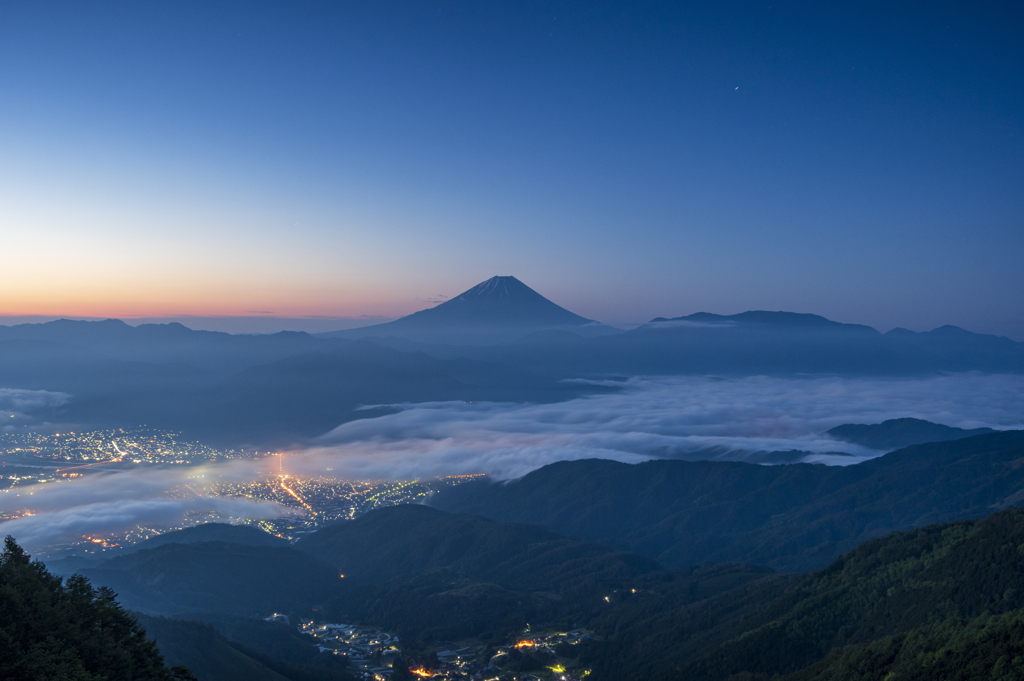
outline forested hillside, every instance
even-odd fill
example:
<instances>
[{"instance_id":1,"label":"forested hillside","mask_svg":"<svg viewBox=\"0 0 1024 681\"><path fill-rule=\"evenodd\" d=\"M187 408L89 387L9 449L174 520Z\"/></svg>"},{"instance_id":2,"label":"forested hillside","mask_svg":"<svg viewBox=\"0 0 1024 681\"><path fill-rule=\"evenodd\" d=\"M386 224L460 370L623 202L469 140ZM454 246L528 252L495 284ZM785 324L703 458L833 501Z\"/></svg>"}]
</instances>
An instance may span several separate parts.
<instances>
[{"instance_id":1,"label":"forested hillside","mask_svg":"<svg viewBox=\"0 0 1024 681\"><path fill-rule=\"evenodd\" d=\"M536 588L538 576L542 574L547 585L577 584L582 580L619 580L659 569L655 561L607 547L567 538L537 526L495 522L476 516L447 513L421 505L403 505L378 510L351 521L328 526L299 541L296 548L334 566L349 579L358 582L380 582L407 574L443 569L473 579L499 582L517 588Z\"/></svg>"},{"instance_id":2,"label":"forested hillside","mask_svg":"<svg viewBox=\"0 0 1024 681\"><path fill-rule=\"evenodd\" d=\"M1013 681L1024 677L1024 610L1015 610L1001 615L983 615L966 622L956 618L915 629L907 633L888 637L870 644L840 651L802 671L786 677L787 681L823 681L837 679L848 681L872 681L877 678L905 681L930 681L934 679Z\"/></svg>"},{"instance_id":3,"label":"forested hillside","mask_svg":"<svg viewBox=\"0 0 1024 681\"><path fill-rule=\"evenodd\" d=\"M537 524L569 537L609 544L653 558L668 567L730 562L754 562L785 571L804 571L826 566L844 552L873 537L940 522L985 516L993 510L1024 503L1024 469L1017 464L1024 456L1024 431L1004 431L952 441L912 446L860 464L842 467L801 464L775 466L722 462L653 461L632 465L603 460L570 461L548 465L510 483L470 483L442 492L428 503L443 510L481 515L498 521Z\"/></svg>"},{"instance_id":4,"label":"forested hillside","mask_svg":"<svg viewBox=\"0 0 1024 681\"><path fill-rule=\"evenodd\" d=\"M1024 510L1010 510L979 520L932 526L867 542L826 568L801 579L789 578L784 589L777 584L755 591L745 584L698 603L672 603L673 586L653 587L646 593L625 598L590 623L601 636L580 649L580 660L594 667L595 678L694 679L765 678L794 673L794 679L881 679L890 671L899 671L897 678L991 678L997 668L1005 673L1020 666L1024 652L1021 610L1024 606ZM729 604L738 614L729 622L722 604Z\"/></svg>"},{"instance_id":5,"label":"forested hillside","mask_svg":"<svg viewBox=\"0 0 1024 681\"><path fill-rule=\"evenodd\" d=\"M144 619L170 661L194 667L202 679L235 678L311 680L342 679L346 673L335 656L321 657L289 627L225 614L267 612L272 599L306 589L304 600L326 598L320 618L373 625L400 634L404 652L422 650L433 641L475 636L486 646L502 645L528 624L562 630L583 628L593 634L574 645L560 645L557 655L599 680L692 678L710 681L792 677L792 681L892 678L1016 678L1024 651L1024 510L1010 509L983 519L928 526L867 541L822 570L807 575L781 574L750 564L711 564L668 571L646 558L557 535L541 528L503 523L416 506L389 508L324 529L304 540L296 548L247 546L209 542L169 544L109 561L151 581L154 598L174 598L178 607L191 599L198 609L179 620ZM246 562L263 576L251 584L209 581L219 567ZM323 583L294 576L303 560L330 577ZM120 612L107 590L94 597ZM69 582L72 590L90 587L78 576Z\"/></svg>"},{"instance_id":6,"label":"forested hillside","mask_svg":"<svg viewBox=\"0 0 1024 681\"><path fill-rule=\"evenodd\" d=\"M604 593L632 586L644 575L660 571L655 561L607 547L566 538L538 527L494 522L474 516L449 514L421 506L400 506L376 511L354 521L325 528L298 543L297 547L333 564L355 588L342 592L327 604L327 615L337 620L368 622L397 631L406 642L466 636L479 636L498 642L530 621L584 616L579 611Z\"/></svg>"},{"instance_id":7,"label":"forested hillside","mask_svg":"<svg viewBox=\"0 0 1024 681\"><path fill-rule=\"evenodd\" d=\"M195 678L186 667L167 668L156 646L136 620L117 603L114 592L104 588L94 589L84 577L76 576L64 581L48 572L42 563L34 561L8 536L0 560L0 678L39 681L67 680L72 681L185 681Z\"/></svg>"}]
</instances>

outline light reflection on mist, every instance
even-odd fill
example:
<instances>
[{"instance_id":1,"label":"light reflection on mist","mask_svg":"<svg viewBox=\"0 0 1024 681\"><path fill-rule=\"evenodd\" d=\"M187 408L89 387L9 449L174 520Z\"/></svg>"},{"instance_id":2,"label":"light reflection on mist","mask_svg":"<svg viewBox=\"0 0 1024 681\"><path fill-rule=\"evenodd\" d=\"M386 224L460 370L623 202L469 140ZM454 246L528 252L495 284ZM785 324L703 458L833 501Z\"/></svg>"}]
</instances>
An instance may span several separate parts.
<instances>
[{"instance_id":1,"label":"light reflection on mist","mask_svg":"<svg viewBox=\"0 0 1024 681\"><path fill-rule=\"evenodd\" d=\"M94 533L112 532L143 523L174 525L184 514L197 512L252 519L283 517L295 511L276 503L204 495L205 486L215 482L263 480L281 474L362 480L375 479L403 480L469 473L487 473L499 479L513 479L554 461L604 457L634 464L654 457L744 459L750 452L798 450L810 453L805 461L849 465L882 453L829 439L822 433L842 423L871 423L908 416L961 427L1021 428L1024 411L1024 382L1020 376L961 374L918 379L784 378L756 377L733 379L672 377L630 379L621 393L587 397L556 404L434 403L407 405L397 414L346 423L321 438L317 446L293 450L283 457L213 463L199 467L147 466L125 471L96 473L74 481L34 486L30 498L24 490L0 494L0 511L30 507L37 515L3 523L0 529L33 547Z\"/></svg>"},{"instance_id":2,"label":"light reflection on mist","mask_svg":"<svg viewBox=\"0 0 1024 681\"><path fill-rule=\"evenodd\" d=\"M103 471L87 475L80 479L19 487L0 494L0 511L6 514L18 513L22 517L0 524L0 533L13 535L25 547L33 551L59 543L79 541L83 535L103 535L120 532L142 524L160 527L179 526L188 515L202 514L225 520L280 518L293 514L293 510L278 503L211 496L203 492L212 483L266 478L275 472L280 461L276 459L238 460L200 466L146 466L125 470ZM27 509L32 515L22 515Z\"/></svg>"}]
</instances>

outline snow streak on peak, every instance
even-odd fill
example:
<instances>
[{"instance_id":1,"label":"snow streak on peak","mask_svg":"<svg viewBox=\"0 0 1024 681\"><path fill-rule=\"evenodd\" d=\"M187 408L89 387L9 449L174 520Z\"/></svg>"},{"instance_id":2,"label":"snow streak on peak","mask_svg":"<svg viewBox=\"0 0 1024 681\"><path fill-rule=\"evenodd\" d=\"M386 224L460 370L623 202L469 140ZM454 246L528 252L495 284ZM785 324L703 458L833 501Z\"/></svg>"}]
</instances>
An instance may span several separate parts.
<instances>
[{"instance_id":1,"label":"snow streak on peak","mask_svg":"<svg viewBox=\"0 0 1024 681\"><path fill-rule=\"evenodd\" d=\"M465 300L475 298L502 299L510 299L522 297L534 297L540 295L513 276L494 276L456 297Z\"/></svg>"}]
</instances>

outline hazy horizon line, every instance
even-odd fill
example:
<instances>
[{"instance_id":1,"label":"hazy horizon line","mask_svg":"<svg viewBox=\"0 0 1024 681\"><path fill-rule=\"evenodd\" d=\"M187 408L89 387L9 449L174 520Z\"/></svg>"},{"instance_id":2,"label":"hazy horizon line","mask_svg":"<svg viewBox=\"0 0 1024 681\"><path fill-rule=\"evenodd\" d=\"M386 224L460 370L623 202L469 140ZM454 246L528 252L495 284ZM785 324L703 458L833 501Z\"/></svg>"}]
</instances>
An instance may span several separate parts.
<instances>
[{"instance_id":1,"label":"hazy horizon line","mask_svg":"<svg viewBox=\"0 0 1024 681\"><path fill-rule=\"evenodd\" d=\"M312 334L346 330L390 322L403 317L368 315L355 316L305 315L279 315L266 314L213 315L111 316L63 315L0 315L0 326L11 326L30 323L44 323L65 319L75 321L93 321L118 320L130 325L180 323L190 329L198 331L215 331L236 334L266 334L284 331L306 332ZM872 328L883 334L897 328L903 328L920 333L951 325L944 324L924 329L915 329L910 326L898 325L886 328L860 322L843 322L845 324L858 324ZM650 323L650 319L641 321L615 321L598 323L624 330L628 330ZM1024 341L1007 334L989 333L952 325L972 333L1008 338L1016 342ZM824 315L818 315L834 321L838 321ZM778 312L791 312L786 309Z\"/></svg>"}]
</instances>

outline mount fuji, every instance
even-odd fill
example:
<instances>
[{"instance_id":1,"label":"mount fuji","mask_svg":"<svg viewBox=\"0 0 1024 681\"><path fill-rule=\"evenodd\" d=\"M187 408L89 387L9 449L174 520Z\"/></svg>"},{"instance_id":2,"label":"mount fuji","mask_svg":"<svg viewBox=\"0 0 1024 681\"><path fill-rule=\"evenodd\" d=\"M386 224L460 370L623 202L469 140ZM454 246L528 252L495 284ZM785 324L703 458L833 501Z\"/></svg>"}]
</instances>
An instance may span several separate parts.
<instances>
[{"instance_id":1,"label":"mount fuji","mask_svg":"<svg viewBox=\"0 0 1024 681\"><path fill-rule=\"evenodd\" d=\"M531 334L544 331L571 332L581 336L604 335L617 330L571 312L549 300L513 276L494 276L457 296L432 308L420 311L387 323L319 335L323 337L348 338L384 338L391 337L420 342L473 345L487 345L513 342Z\"/></svg>"}]
</instances>

